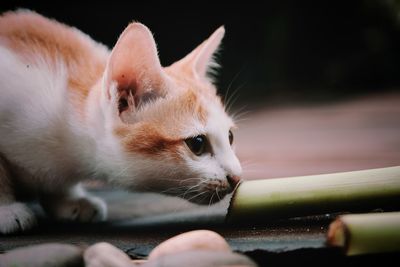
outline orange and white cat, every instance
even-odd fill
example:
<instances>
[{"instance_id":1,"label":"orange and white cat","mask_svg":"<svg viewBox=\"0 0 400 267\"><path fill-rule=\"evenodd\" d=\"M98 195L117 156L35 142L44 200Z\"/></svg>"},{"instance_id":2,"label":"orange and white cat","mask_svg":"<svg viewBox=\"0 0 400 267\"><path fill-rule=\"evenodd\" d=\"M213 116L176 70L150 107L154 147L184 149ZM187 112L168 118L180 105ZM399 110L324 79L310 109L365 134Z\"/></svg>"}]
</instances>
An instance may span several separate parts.
<instances>
[{"instance_id":1,"label":"orange and white cat","mask_svg":"<svg viewBox=\"0 0 400 267\"><path fill-rule=\"evenodd\" d=\"M161 67L154 39L147 27L139 23L131 23L124 31L111 51L80 31L30 11L20 10L15 12L8 12L0 16L0 233L10 233L31 228L35 221L34 213L19 199L28 196L37 198L46 212L57 219L83 221L105 220L106 216L106 205L101 199L89 195L79 183L86 178L100 179L127 189L144 191L165 192L182 197L199 204L212 203L229 193L238 181L241 173L241 166L232 147L234 122L227 114L212 82L206 74L213 63L213 56L224 35L224 28L220 28L186 57L168 67Z\"/></svg>"}]
</instances>

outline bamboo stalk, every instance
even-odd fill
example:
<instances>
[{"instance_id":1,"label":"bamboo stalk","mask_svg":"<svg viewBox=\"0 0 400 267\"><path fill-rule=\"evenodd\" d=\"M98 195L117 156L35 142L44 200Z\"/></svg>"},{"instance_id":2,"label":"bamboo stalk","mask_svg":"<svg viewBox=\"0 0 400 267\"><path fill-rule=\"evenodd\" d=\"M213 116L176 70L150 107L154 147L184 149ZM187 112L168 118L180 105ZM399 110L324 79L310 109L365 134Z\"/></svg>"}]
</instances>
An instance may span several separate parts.
<instances>
[{"instance_id":1,"label":"bamboo stalk","mask_svg":"<svg viewBox=\"0 0 400 267\"><path fill-rule=\"evenodd\" d=\"M250 219L265 220L294 217L348 211L370 211L375 208L382 208L388 205L399 205L400 201L400 166L384 168L340 173L285 178L247 181L242 182L237 188L233 194L227 216L227 221L249 221Z\"/></svg>"},{"instance_id":2,"label":"bamboo stalk","mask_svg":"<svg viewBox=\"0 0 400 267\"><path fill-rule=\"evenodd\" d=\"M351 256L356 255L400 251L400 212L388 212L386 213L354 214L341 216L333 222L331 224L328 231L327 243L331 246L335 246L343 248L345 254Z\"/></svg>"}]
</instances>

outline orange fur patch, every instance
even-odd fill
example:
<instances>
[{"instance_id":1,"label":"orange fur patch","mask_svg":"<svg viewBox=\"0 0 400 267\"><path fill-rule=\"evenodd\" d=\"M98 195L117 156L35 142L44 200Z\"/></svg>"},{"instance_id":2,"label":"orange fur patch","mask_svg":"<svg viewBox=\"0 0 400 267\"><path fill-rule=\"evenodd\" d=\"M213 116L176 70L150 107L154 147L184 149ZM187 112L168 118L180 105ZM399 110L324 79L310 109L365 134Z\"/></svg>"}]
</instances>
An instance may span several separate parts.
<instances>
[{"instance_id":1,"label":"orange fur patch","mask_svg":"<svg viewBox=\"0 0 400 267\"><path fill-rule=\"evenodd\" d=\"M207 112L206 110L200 102L200 96L196 94L194 90L188 90L178 99L177 100L176 107L177 111L175 111L179 114L186 115L197 118L202 124L205 124L207 119Z\"/></svg>"},{"instance_id":2,"label":"orange fur patch","mask_svg":"<svg viewBox=\"0 0 400 267\"><path fill-rule=\"evenodd\" d=\"M131 152L151 156L157 156L164 157L168 156L170 158L179 159L179 146L183 145L182 140L178 139L172 139L166 136L158 129L153 125L145 123L138 123L133 125L127 125L121 126L115 129L114 133L121 138L122 143L124 148L127 152Z\"/></svg>"},{"instance_id":3,"label":"orange fur patch","mask_svg":"<svg viewBox=\"0 0 400 267\"><path fill-rule=\"evenodd\" d=\"M0 17L0 41L6 45L22 58L28 64L35 64L39 56L47 60L49 64L56 64L57 60L62 60L66 65L68 72L68 86L75 94L79 96L80 104L86 99L91 88L101 77L105 68L107 58L106 53L82 35L78 34L77 30L69 27L56 21L45 18L38 14L31 12L20 11L16 12L7 12Z\"/></svg>"}]
</instances>

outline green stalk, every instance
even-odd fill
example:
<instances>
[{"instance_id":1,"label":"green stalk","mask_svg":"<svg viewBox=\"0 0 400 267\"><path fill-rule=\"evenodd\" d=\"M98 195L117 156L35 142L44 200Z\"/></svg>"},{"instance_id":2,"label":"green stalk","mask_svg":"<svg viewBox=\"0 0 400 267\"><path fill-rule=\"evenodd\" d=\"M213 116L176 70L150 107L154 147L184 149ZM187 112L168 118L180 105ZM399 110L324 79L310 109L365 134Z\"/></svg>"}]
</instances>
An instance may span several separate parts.
<instances>
[{"instance_id":1,"label":"green stalk","mask_svg":"<svg viewBox=\"0 0 400 267\"><path fill-rule=\"evenodd\" d=\"M343 248L345 254L351 256L356 255L400 251L400 212L389 212L385 213L355 214L341 216L333 222L331 224L328 231L328 245L335 246Z\"/></svg>"},{"instance_id":2,"label":"green stalk","mask_svg":"<svg viewBox=\"0 0 400 267\"><path fill-rule=\"evenodd\" d=\"M375 208L381 208L392 205L399 205L400 197L400 167L390 167L386 168L349 172L297 177L246 181L240 184L235 191L231 201L227 216L227 221L249 221L250 219L261 220L265 220L295 217L346 211L370 211Z\"/></svg>"}]
</instances>

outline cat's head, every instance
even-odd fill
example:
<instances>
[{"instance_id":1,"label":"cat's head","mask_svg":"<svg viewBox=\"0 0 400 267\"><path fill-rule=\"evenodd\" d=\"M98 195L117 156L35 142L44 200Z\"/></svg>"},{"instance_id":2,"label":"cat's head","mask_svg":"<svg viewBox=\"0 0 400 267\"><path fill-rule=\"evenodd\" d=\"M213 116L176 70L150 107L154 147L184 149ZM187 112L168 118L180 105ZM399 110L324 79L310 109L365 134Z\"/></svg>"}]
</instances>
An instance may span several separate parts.
<instances>
[{"instance_id":1,"label":"cat's head","mask_svg":"<svg viewBox=\"0 0 400 267\"><path fill-rule=\"evenodd\" d=\"M233 148L233 133L235 125L232 119L226 112L222 102L207 73L214 64L213 57L224 35L224 27L217 29L211 36L188 55L170 66L163 68L160 63L154 39L147 27L138 23L132 23L125 29L111 53L104 76L103 86L105 103L111 117L108 124L121 149L120 158L116 159L122 168L115 173L115 181L126 187L134 189L161 192L182 197L196 203L206 204L216 202L232 190L239 180L242 170Z\"/></svg>"}]
</instances>

